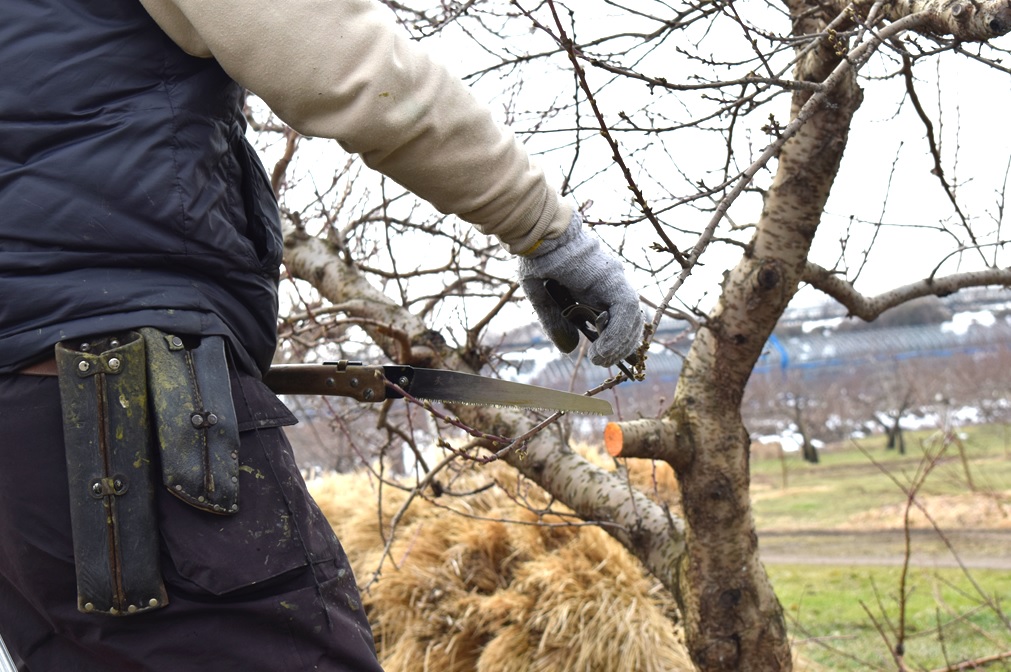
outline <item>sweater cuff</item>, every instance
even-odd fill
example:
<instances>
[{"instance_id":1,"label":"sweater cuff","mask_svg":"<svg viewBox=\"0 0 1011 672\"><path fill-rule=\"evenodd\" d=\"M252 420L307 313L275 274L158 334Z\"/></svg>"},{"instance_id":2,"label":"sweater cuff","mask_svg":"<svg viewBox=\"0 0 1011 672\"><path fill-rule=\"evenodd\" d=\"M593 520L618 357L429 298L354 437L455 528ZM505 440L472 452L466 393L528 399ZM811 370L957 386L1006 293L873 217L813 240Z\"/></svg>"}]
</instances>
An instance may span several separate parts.
<instances>
[{"instance_id":1,"label":"sweater cuff","mask_svg":"<svg viewBox=\"0 0 1011 672\"><path fill-rule=\"evenodd\" d=\"M545 207L538 220L525 236L515 241L503 241L503 245L514 255L525 256L533 254L546 240L555 239L562 235L570 224L574 213L573 207L567 203L560 202L556 197L553 208Z\"/></svg>"}]
</instances>

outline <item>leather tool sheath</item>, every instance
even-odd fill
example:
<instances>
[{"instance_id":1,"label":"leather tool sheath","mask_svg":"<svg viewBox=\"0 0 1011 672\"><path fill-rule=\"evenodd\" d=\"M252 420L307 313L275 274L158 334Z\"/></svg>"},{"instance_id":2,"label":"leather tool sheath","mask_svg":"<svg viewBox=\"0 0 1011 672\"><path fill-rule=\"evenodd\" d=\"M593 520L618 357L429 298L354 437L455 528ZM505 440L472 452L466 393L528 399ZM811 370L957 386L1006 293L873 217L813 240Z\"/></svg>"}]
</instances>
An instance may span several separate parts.
<instances>
[{"instance_id":1,"label":"leather tool sheath","mask_svg":"<svg viewBox=\"0 0 1011 672\"><path fill-rule=\"evenodd\" d=\"M138 613L164 606L169 601L160 574L158 528L154 502L155 484L149 422L144 341L138 333L133 333L58 344L55 350L64 420L64 432L70 492L72 529L78 588L78 608L81 612L120 615Z\"/></svg>"},{"instance_id":2,"label":"leather tool sheath","mask_svg":"<svg viewBox=\"0 0 1011 672\"><path fill-rule=\"evenodd\" d=\"M196 508L219 514L231 514L238 511L239 432L231 391L225 342L221 337L202 337L198 343L153 329L140 329L147 346L148 381L161 461L163 483L171 493Z\"/></svg>"}]
</instances>

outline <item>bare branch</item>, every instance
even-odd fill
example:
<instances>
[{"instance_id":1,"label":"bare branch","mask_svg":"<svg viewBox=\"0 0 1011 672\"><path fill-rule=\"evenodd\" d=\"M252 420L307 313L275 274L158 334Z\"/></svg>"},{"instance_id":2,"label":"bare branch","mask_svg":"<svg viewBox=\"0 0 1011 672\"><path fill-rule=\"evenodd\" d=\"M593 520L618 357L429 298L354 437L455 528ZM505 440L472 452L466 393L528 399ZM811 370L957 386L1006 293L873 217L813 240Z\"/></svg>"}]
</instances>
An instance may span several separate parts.
<instances>
[{"instance_id":1,"label":"bare branch","mask_svg":"<svg viewBox=\"0 0 1011 672\"><path fill-rule=\"evenodd\" d=\"M1011 269L990 269L974 272L968 272L937 278L924 279L880 294L874 297L868 297L858 292L852 284L838 275L813 263L809 262L804 269L803 280L836 300L847 308L852 315L868 321L873 320L886 310L916 298L933 295L943 297L965 288L993 285L1000 286L1011 286Z\"/></svg>"}]
</instances>

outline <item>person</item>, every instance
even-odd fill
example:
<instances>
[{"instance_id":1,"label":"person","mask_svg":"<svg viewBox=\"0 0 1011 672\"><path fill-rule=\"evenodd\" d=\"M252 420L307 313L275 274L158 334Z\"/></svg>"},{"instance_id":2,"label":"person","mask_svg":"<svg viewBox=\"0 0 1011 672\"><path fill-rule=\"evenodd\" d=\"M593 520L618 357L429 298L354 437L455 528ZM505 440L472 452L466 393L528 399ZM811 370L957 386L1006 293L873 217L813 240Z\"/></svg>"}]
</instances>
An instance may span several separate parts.
<instances>
[{"instance_id":1,"label":"person","mask_svg":"<svg viewBox=\"0 0 1011 672\"><path fill-rule=\"evenodd\" d=\"M576 299L609 311L609 320L589 352L595 364L611 365L635 350L644 328L637 297L617 260L605 253L520 145L456 79L399 30L386 9L373 0L35 0L0 3L0 297L0 632L21 670L356 670L379 670L372 635L348 561L331 529L307 493L282 430L295 418L260 381L274 354L281 241L278 209L261 164L244 137L243 97L246 89L261 97L281 119L303 134L329 138L441 210L462 217L518 255L519 275L546 331L562 351L572 351L579 336L542 292L545 278L562 280Z\"/></svg>"}]
</instances>

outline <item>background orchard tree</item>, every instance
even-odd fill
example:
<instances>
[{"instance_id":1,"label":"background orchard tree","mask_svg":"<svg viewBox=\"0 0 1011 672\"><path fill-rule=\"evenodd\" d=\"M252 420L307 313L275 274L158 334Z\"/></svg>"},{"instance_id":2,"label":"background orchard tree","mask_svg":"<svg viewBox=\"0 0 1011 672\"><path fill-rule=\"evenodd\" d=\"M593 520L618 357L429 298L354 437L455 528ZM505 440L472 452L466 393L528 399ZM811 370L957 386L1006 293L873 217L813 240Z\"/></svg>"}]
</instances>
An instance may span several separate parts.
<instances>
[{"instance_id":1,"label":"background orchard tree","mask_svg":"<svg viewBox=\"0 0 1011 672\"><path fill-rule=\"evenodd\" d=\"M693 339L679 381L636 428L654 441L625 441L623 456L667 461L678 473L683 515L674 515L572 452L565 423L519 411L465 407L452 409L463 423L488 435L524 439L508 449L483 437L457 449L459 459L497 454L587 521L598 521L676 596L692 660L700 670L787 670L792 662L781 608L762 567L749 501L749 434L740 412L746 384L778 319L799 290L826 294L866 321L910 299L971 286L1009 284L1004 208L1011 142L999 119L1010 89L1001 37L1011 28L1009 1L710 2L513 0L384 0L404 28L460 74L529 147L606 243L626 261L653 329L674 318L691 328ZM530 321L514 276L514 263L496 244L453 218L442 216L330 144L299 137L251 103L250 114L286 217L287 314L282 318L280 359L306 360L370 354L410 364L507 374L513 366L499 347L516 325ZM330 412L353 456L386 468L415 470L420 489L438 479L439 468L416 438L426 431L448 436L454 428L402 404L368 411L343 404ZM618 402L636 385L652 384L648 358L640 382L619 384L613 392ZM365 442L355 423L379 425L384 436ZM606 382L599 369L591 386Z\"/></svg>"}]
</instances>

